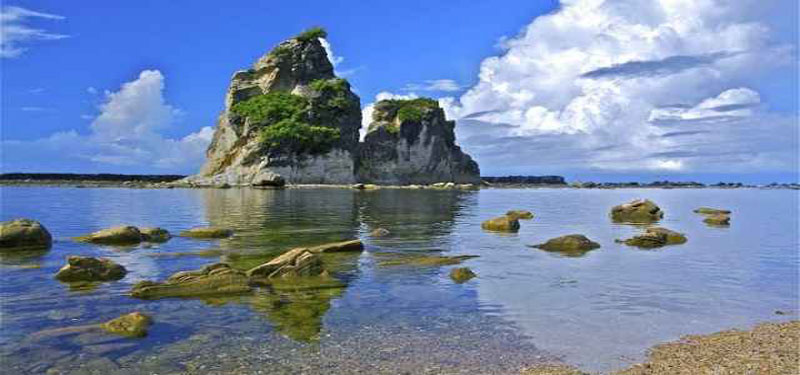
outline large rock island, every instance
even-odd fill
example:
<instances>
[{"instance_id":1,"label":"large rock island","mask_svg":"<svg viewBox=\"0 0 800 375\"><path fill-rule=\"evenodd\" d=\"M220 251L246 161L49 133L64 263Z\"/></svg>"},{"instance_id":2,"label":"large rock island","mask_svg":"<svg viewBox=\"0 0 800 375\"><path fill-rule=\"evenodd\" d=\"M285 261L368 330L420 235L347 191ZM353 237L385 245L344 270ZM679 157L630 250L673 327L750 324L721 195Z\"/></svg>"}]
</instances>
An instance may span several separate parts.
<instances>
[{"instance_id":1,"label":"large rock island","mask_svg":"<svg viewBox=\"0 0 800 375\"><path fill-rule=\"evenodd\" d=\"M281 43L261 58L249 69L235 72L225 98L225 109L219 117L212 141L207 151L207 160L198 175L188 177L180 182L201 186L280 186L286 184L351 184L357 182L381 184L429 184L439 182L480 183L478 165L455 144L454 122L446 120L436 101L431 99L418 99L407 101L383 101L376 104L372 124L364 142L359 144L359 130L361 126L360 98L352 92L348 82L335 76L333 67L320 39L326 36L325 30L314 28Z\"/></svg>"}]
</instances>

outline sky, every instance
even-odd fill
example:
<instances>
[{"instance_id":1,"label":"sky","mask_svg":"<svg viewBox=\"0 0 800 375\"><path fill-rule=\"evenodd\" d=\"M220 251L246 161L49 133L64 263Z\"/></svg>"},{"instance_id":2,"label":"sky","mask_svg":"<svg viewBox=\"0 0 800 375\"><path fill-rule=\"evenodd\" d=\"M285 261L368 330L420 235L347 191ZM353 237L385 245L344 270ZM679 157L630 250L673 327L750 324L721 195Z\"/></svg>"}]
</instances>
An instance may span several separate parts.
<instances>
[{"instance_id":1,"label":"sky","mask_svg":"<svg viewBox=\"0 0 800 375\"><path fill-rule=\"evenodd\" d=\"M627 181L676 180L765 182L798 180L798 6L795 0L755 1L686 0L440 1L372 1L368 7L357 1L254 2L229 0L224 7L212 1L139 1L131 2L5 1L2 10L0 147L3 172L162 173L192 174L200 168L233 71L244 69L278 43L311 26L323 25L337 74L348 79L360 97L367 125L372 103L379 99L427 96L439 99L449 118L456 120L458 143L479 162L483 175L562 175L571 180Z\"/></svg>"}]
</instances>

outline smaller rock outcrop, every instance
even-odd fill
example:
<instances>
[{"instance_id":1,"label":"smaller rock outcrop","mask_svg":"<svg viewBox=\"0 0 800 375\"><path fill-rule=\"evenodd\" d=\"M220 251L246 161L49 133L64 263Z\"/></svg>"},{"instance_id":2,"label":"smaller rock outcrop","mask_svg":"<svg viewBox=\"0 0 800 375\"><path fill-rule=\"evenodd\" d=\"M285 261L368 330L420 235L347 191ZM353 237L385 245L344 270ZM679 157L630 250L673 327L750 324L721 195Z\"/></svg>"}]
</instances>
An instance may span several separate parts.
<instances>
[{"instance_id":1,"label":"smaller rock outcrop","mask_svg":"<svg viewBox=\"0 0 800 375\"><path fill-rule=\"evenodd\" d=\"M700 207L700 208L693 210L693 212L704 215L714 215L723 214L727 215L732 214L730 210L705 207Z\"/></svg>"},{"instance_id":2,"label":"smaller rock outcrop","mask_svg":"<svg viewBox=\"0 0 800 375\"><path fill-rule=\"evenodd\" d=\"M660 207L650 200L637 199L627 203L613 207L610 215L613 221L623 223L650 223L658 221L663 218L664 214Z\"/></svg>"},{"instance_id":3,"label":"smaller rock outcrop","mask_svg":"<svg viewBox=\"0 0 800 375\"><path fill-rule=\"evenodd\" d=\"M579 234L572 234L551 239L541 244L530 246L549 252L558 252L568 256L581 256L587 252L601 247L599 244L590 240L586 236Z\"/></svg>"},{"instance_id":4,"label":"smaller rock outcrop","mask_svg":"<svg viewBox=\"0 0 800 375\"><path fill-rule=\"evenodd\" d=\"M630 246L633 246L641 248L656 248L668 245L674 245L686 243L687 239L685 235L662 227L652 227L646 229L645 233L633 237L622 241L618 241Z\"/></svg>"},{"instance_id":5,"label":"smaller rock outcrop","mask_svg":"<svg viewBox=\"0 0 800 375\"><path fill-rule=\"evenodd\" d=\"M137 244L143 241L144 237L137 227L133 226L119 226L98 231L85 236L75 238L76 241L107 245L132 245Z\"/></svg>"},{"instance_id":6,"label":"smaller rock outcrop","mask_svg":"<svg viewBox=\"0 0 800 375\"><path fill-rule=\"evenodd\" d=\"M158 243L167 242L171 238L171 234L165 229L157 227L150 227L148 228L140 228L139 230L141 234L144 241L149 242L154 242Z\"/></svg>"},{"instance_id":7,"label":"smaller rock outcrop","mask_svg":"<svg viewBox=\"0 0 800 375\"><path fill-rule=\"evenodd\" d=\"M83 282L112 281L121 279L126 275L127 271L124 267L106 258L83 257L77 256L69 256L67 264L60 269L54 277L63 282Z\"/></svg>"},{"instance_id":8,"label":"smaller rock outcrop","mask_svg":"<svg viewBox=\"0 0 800 375\"><path fill-rule=\"evenodd\" d=\"M378 253L377 256L382 259L378 261L379 266L406 266L429 267L437 267L460 264L466 260L478 257L473 255L451 256L429 255L412 255L393 253Z\"/></svg>"},{"instance_id":9,"label":"smaller rock outcrop","mask_svg":"<svg viewBox=\"0 0 800 375\"><path fill-rule=\"evenodd\" d=\"M451 270L450 274L450 278L457 283L461 284L477 276L470 268L466 267L458 267L460 268L455 268Z\"/></svg>"},{"instance_id":10,"label":"smaller rock outcrop","mask_svg":"<svg viewBox=\"0 0 800 375\"><path fill-rule=\"evenodd\" d=\"M306 248L297 248L289 251L266 263L253 268L246 272L247 276L253 278L262 278L267 279L278 278L299 277L316 276L321 275L324 271L320 257L310 251Z\"/></svg>"},{"instance_id":11,"label":"smaller rock outcrop","mask_svg":"<svg viewBox=\"0 0 800 375\"><path fill-rule=\"evenodd\" d=\"M176 273L163 282L142 281L134 285L130 295L134 297L146 299L154 299L172 297L191 297L221 295L233 295L245 293L252 291L249 279L245 273L234 269L224 263L216 263L195 271L186 271Z\"/></svg>"},{"instance_id":12,"label":"smaller rock outcrop","mask_svg":"<svg viewBox=\"0 0 800 375\"><path fill-rule=\"evenodd\" d=\"M507 216L511 218L519 220L521 219L525 219L525 220L534 218L534 214L532 212L524 210L511 210L506 213L506 217Z\"/></svg>"},{"instance_id":13,"label":"smaller rock outcrop","mask_svg":"<svg viewBox=\"0 0 800 375\"><path fill-rule=\"evenodd\" d=\"M0 222L0 251L27 249L46 249L52 247L52 237L48 230L40 223L34 220L28 219L16 219L10 221Z\"/></svg>"},{"instance_id":14,"label":"smaller rock outcrop","mask_svg":"<svg viewBox=\"0 0 800 375\"><path fill-rule=\"evenodd\" d=\"M216 239L225 238L229 237L233 235L233 230L227 228L213 227L198 227L180 232L180 237L186 237L200 239Z\"/></svg>"},{"instance_id":15,"label":"smaller rock outcrop","mask_svg":"<svg viewBox=\"0 0 800 375\"><path fill-rule=\"evenodd\" d=\"M143 337L147 335L149 326L152 324L152 319L148 316L137 311L119 317L101 324L100 327L104 330L110 333L131 337Z\"/></svg>"},{"instance_id":16,"label":"smaller rock outcrop","mask_svg":"<svg viewBox=\"0 0 800 375\"><path fill-rule=\"evenodd\" d=\"M708 215L703 221L707 224L711 226L726 226L730 225L730 215L726 214L715 214L713 215Z\"/></svg>"},{"instance_id":17,"label":"smaller rock outcrop","mask_svg":"<svg viewBox=\"0 0 800 375\"><path fill-rule=\"evenodd\" d=\"M481 227L482 229L490 231L503 232L517 232L520 227L519 221L515 218L508 216L501 216L482 222Z\"/></svg>"},{"instance_id":18,"label":"smaller rock outcrop","mask_svg":"<svg viewBox=\"0 0 800 375\"><path fill-rule=\"evenodd\" d=\"M358 181L365 183L396 185L448 183L459 184L480 184L480 173L478 165L455 144L455 122L446 120L444 112L436 100L424 98L410 100L381 100L374 105L372 120L360 149L356 172Z\"/></svg>"}]
</instances>

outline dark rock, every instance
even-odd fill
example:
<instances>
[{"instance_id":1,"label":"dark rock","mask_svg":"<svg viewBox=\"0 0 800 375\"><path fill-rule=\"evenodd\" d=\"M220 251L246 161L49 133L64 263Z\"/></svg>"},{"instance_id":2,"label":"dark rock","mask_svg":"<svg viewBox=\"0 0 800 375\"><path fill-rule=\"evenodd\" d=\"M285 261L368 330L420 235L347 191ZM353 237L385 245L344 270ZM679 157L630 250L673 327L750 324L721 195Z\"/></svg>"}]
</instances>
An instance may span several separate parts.
<instances>
[{"instance_id":1,"label":"dark rock","mask_svg":"<svg viewBox=\"0 0 800 375\"><path fill-rule=\"evenodd\" d=\"M52 236L46 228L38 222L30 219L14 219L16 220L0 222L0 251L12 250L35 249L46 249L51 247L52 243Z\"/></svg>"},{"instance_id":2,"label":"dark rock","mask_svg":"<svg viewBox=\"0 0 800 375\"><path fill-rule=\"evenodd\" d=\"M657 227L646 228L645 233L633 237L620 242L630 246L634 246L642 248L655 248L670 245L682 244L688 241L685 235L665 228Z\"/></svg>"},{"instance_id":3,"label":"dark rock","mask_svg":"<svg viewBox=\"0 0 800 375\"><path fill-rule=\"evenodd\" d=\"M730 216L727 214L715 214L713 215L708 215L703 221L707 224L714 226L726 226L730 225Z\"/></svg>"},{"instance_id":4,"label":"dark rock","mask_svg":"<svg viewBox=\"0 0 800 375\"><path fill-rule=\"evenodd\" d=\"M505 232L517 232L520 227L519 221L515 218L507 216L501 216L482 222L481 227L482 229L490 231Z\"/></svg>"},{"instance_id":5,"label":"dark rock","mask_svg":"<svg viewBox=\"0 0 800 375\"><path fill-rule=\"evenodd\" d=\"M195 227L181 232L179 236L200 239L214 239L225 238L229 237L233 235L233 231L227 228L211 227Z\"/></svg>"},{"instance_id":6,"label":"dark rock","mask_svg":"<svg viewBox=\"0 0 800 375\"><path fill-rule=\"evenodd\" d=\"M589 251L600 248L599 244L590 240L583 235L577 234L572 234L551 239L542 244L534 245L532 247L551 252L557 252L562 253L568 256L580 256Z\"/></svg>"},{"instance_id":7,"label":"dark rock","mask_svg":"<svg viewBox=\"0 0 800 375\"><path fill-rule=\"evenodd\" d=\"M153 227L151 228L140 228L139 230L142 236L144 241L151 242L166 242L171 238L171 234L165 229L157 227Z\"/></svg>"},{"instance_id":8,"label":"dark rock","mask_svg":"<svg viewBox=\"0 0 800 375\"><path fill-rule=\"evenodd\" d=\"M55 276L59 281L66 282L82 282L105 281L110 281L122 279L127 273L126 269L122 266L104 258L70 256L68 259L68 264L62 267Z\"/></svg>"},{"instance_id":9,"label":"dark rock","mask_svg":"<svg viewBox=\"0 0 800 375\"><path fill-rule=\"evenodd\" d=\"M714 215L723 214L727 215L731 214L731 210L719 209L712 208L706 207L700 207L702 208L695 209L693 212L704 215Z\"/></svg>"}]
</instances>

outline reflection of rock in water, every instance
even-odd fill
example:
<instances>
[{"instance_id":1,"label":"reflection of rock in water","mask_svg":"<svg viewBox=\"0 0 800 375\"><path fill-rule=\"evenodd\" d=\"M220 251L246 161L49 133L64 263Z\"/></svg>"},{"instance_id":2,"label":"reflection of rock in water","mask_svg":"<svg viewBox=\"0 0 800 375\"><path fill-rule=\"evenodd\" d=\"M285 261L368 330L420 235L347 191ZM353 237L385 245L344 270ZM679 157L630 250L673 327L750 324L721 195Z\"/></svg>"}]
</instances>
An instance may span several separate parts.
<instances>
[{"instance_id":1,"label":"reflection of rock in water","mask_svg":"<svg viewBox=\"0 0 800 375\"><path fill-rule=\"evenodd\" d=\"M339 241L356 237L358 226L356 209L354 205L354 192L347 189L296 189L274 190L243 188L241 189L211 189L202 191L208 223L214 226L233 228L235 232L234 237L220 241L220 246L228 252L242 255L239 257L233 256L229 261L238 262L250 258L241 268L260 264L289 248Z\"/></svg>"},{"instance_id":2,"label":"reflection of rock in water","mask_svg":"<svg viewBox=\"0 0 800 375\"><path fill-rule=\"evenodd\" d=\"M368 231L382 227L388 229L392 234L391 239L406 242L415 242L419 241L422 246L437 246L430 242L438 238L443 238L451 233L455 220L459 213L475 196L474 192L451 190L434 191L430 190L384 189L375 191L365 191L357 194L357 199L361 212L361 220L367 227Z\"/></svg>"},{"instance_id":3,"label":"reflection of rock in water","mask_svg":"<svg viewBox=\"0 0 800 375\"><path fill-rule=\"evenodd\" d=\"M254 310L264 313L278 332L295 340L307 342L317 340L321 331L323 317L330 307L332 299L340 297L344 290L344 286L340 287L303 290L285 290L269 292L263 290L257 293L251 298L250 303Z\"/></svg>"}]
</instances>

